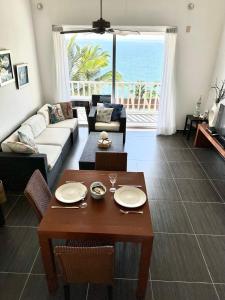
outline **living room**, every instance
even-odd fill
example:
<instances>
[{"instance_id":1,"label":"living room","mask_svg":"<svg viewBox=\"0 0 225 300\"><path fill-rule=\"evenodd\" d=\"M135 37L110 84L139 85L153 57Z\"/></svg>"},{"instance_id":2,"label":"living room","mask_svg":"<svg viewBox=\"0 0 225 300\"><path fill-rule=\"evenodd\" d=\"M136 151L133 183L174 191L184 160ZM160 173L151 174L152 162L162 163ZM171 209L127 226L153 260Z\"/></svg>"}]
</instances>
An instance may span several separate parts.
<instances>
[{"instance_id":1,"label":"living room","mask_svg":"<svg viewBox=\"0 0 225 300\"><path fill-rule=\"evenodd\" d=\"M173 110L166 101L158 104L164 104L164 120L159 118L158 127L154 130L123 127L114 140L112 133L112 151L127 153L127 176L122 176L117 172L116 190L121 185L132 184L146 188L146 193L150 210L154 238L151 259L150 272L138 273L140 256L144 258L140 245L133 243L134 238L127 237L127 243L122 242L122 237L115 245L115 259L114 282L112 294L113 299L135 299L136 293L150 300L178 299L187 300L221 300L225 298L224 256L225 169L224 160L214 148L206 149L193 146L195 135L194 129L189 141L182 133L186 116L195 113L197 100L201 97L200 114L210 111L215 101L214 84L220 87L225 77L225 4L224 0L164 1L142 0L137 2L129 0L116 1L102 0L103 18L111 23L111 29L128 30L176 35L176 51L170 57L174 56L175 92L171 98L161 91L162 99L173 99ZM0 83L0 140L1 144L22 125L32 126L28 121L31 116L36 115L37 127L43 126L41 134L47 137L36 137L37 145L51 141L45 157L56 155L49 162L39 154L33 154L38 158L35 162L50 186L52 194L62 181L62 175L69 169L75 173L67 174L66 181L78 180L90 189L91 182L96 181L90 156L95 160L94 139L98 139L100 131L90 137L87 125L77 124L77 111L75 107L68 130L55 131L55 125L43 122L43 106L67 101L59 97L59 79L55 62L55 51L53 39L53 25L57 25L63 32L69 29L75 32L80 28L91 28L92 21L99 19L99 1L60 0L0 0L1 14L0 53L7 50L14 73L11 82L4 85ZM6 223L0 229L0 299L64 299L62 280L58 280L59 288L51 295L51 283L52 273L49 275L38 239L37 230L39 223L34 211L25 197L23 192L27 182L28 169L33 171L33 164L26 155L15 153L8 155L4 151L0 153L1 174L7 201L1 205ZM71 284L71 299L107 299L107 288L87 282L82 284ZM138 222L147 222L147 208L140 206L137 211L141 214L119 215L133 230L138 232ZM18 88L18 67L26 66L29 78L23 88ZM88 197L88 208L76 210L70 214L84 213L94 205ZM79 169L88 174L86 179L77 175L80 179L73 178ZM174 119L174 134L162 131L171 126L171 119ZM12 191L17 186L24 186L20 192ZM109 191L111 184L107 177L105 184ZM112 205L112 219L117 212ZM60 218L61 209L53 213ZM51 173L48 168L51 162L54 166ZM144 181L137 176L144 172ZM140 274L146 279L141 285ZM107 191L108 195L113 199L112 193ZM146 266L150 257L146 255ZM118 159L111 163L116 166ZM60 145L56 143L61 136ZM61 90L65 90L64 81ZM168 32L171 27L175 32ZM81 100L72 98L68 101ZM100 224L102 219L98 216ZM127 177L128 183L124 182Z\"/></svg>"}]
</instances>

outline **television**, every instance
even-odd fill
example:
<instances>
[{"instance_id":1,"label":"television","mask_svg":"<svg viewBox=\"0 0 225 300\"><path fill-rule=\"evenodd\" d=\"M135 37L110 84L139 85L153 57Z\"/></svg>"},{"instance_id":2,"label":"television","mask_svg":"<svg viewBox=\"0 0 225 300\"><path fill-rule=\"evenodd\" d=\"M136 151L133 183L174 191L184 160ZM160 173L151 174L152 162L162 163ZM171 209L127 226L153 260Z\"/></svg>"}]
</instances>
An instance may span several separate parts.
<instances>
[{"instance_id":1,"label":"television","mask_svg":"<svg viewBox=\"0 0 225 300\"><path fill-rule=\"evenodd\" d=\"M215 127L216 131L219 136L225 136L225 105L221 104L219 110L217 118Z\"/></svg>"}]
</instances>

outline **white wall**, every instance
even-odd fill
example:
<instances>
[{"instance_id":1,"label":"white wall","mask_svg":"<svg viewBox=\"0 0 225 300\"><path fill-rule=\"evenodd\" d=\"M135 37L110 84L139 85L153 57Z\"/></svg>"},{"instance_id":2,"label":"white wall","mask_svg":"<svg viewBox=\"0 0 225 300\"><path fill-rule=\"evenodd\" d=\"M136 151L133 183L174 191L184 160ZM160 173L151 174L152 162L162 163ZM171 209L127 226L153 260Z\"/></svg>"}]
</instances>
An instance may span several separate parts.
<instances>
[{"instance_id":1,"label":"white wall","mask_svg":"<svg viewBox=\"0 0 225 300\"><path fill-rule=\"evenodd\" d=\"M220 43L218 49L218 53L214 70L212 78L211 86L213 86L215 83L217 81L220 87L222 79L223 80L225 80L225 25L222 33ZM210 108L213 104L215 101L215 94L213 90L210 90L208 100L206 103L206 109L210 109ZM223 100L222 103L225 104L225 100Z\"/></svg>"},{"instance_id":2,"label":"white wall","mask_svg":"<svg viewBox=\"0 0 225 300\"><path fill-rule=\"evenodd\" d=\"M182 130L184 123L184 115L193 112L195 104L200 95L206 96L210 85L213 70L216 58L219 41L225 17L225 0L193 0L195 4L195 8L192 12L187 9L187 0L113 0L103 0L103 14L106 19L111 21L111 24L124 25L144 25L148 26L161 25L173 25L178 26L177 67L177 128ZM42 0L44 8L40 11L36 9L37 0L32 0L32 6L36 36L38 43L38 50L45 101L51 101L54 94L53 65L53 49L51 31L51 24L78 25L88 25L99 17L99 0ZM186 25L192 25L192 30L190 34L185 32Z\"/></svg>"},{"instance_id":3,"label":"white wall","mask_svg":"<svg viewBox=\"0 0 225 300\"><path fill-rule=\"evenodd\" d=\"M30 2L29 0L0 0L0 48L10 49L12 53L12 60L13 64L22 63L29 63L29 74L30 84L22 89L18 90L14 82L0 88L0 141L5 137L25 119L25 117L41 105L42 99L40 82L37 61L32 18Z\"/></svg>"}]
</instances>

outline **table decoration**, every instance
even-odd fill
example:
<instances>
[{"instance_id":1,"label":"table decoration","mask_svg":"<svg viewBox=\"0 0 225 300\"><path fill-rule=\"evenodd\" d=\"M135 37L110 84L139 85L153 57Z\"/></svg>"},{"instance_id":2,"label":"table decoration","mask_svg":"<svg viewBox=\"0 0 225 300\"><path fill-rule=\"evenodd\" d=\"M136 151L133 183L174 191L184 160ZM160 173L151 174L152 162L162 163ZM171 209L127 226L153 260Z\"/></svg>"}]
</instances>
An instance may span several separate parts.
<instances>
[{"instance_id":1,"label":"table decoration","mask_svg":"<svg viewBox=\"0 0 225 300\"><path fill-rule=\"evenodd\" d=\"M98 142L96 143L98 143L98 147L101 148L109 148L111 146L112 142L109 138L108 135L109 134L105 131L102 131L99 136Z\"/></svg>"},{"instance_id":2,"label":"table decoration","mask_svg":"<svg viewBox=\"0 0 225 300\"><path fill-rule=\"evenodd\" d=\"M107 190L103 183L101 182L93 182L90 187L90 191L91 195L94 199L100 199L104 198L105 195Z\"/></svg>"}]
</instances>

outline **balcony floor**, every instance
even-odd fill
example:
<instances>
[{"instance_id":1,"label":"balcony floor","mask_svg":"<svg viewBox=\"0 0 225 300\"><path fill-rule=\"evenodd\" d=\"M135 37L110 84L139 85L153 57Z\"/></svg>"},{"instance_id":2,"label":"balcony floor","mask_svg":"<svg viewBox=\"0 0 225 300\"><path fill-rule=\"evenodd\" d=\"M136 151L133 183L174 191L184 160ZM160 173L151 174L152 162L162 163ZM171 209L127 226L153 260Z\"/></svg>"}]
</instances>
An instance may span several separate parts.
<instances>
[{"instance_id":1,"label":"balcony floor","mask_svg":"<svg viewBox=\"0 0 225 300\"><path fill-rule=\"evenodd\" d=\"M158 112L130 112L128 109L127 114L127 127L138 128L148 128L155 129L157 125Z\"/></svg>"},{"instance_id":2,"label":"balcony floor","mask_svg":"<svg viewBox=\"0 0 225 300\"><path fill-rule=\"evenodd\" d=\"M155 129L157 124L158 113L157 112L131 111L127 110L127 127L132 128L148 128ZM78 108L78 120L80 125L87 125L87 121L86 114L84 108Z\"/></svg>"}]
</instances>

